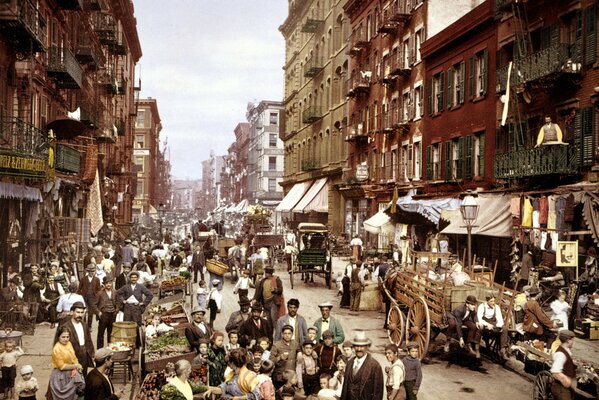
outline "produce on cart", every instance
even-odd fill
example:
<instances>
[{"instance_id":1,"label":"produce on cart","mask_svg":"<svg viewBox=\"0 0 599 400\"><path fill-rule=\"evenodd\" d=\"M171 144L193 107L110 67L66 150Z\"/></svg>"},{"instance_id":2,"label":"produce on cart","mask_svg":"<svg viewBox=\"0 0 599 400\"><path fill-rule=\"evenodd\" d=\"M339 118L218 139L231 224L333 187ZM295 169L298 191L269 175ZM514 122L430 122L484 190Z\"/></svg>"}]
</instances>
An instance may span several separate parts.
<instances>
[{"instance_id":1,"label":"produce on cart","mask_svg":"<svg viewBox=\"0 0 599 400\"><path fill-rule=\"evenodd\" d=\"M168 383L168 379L175 376L174 366L171 362L162 370L148 373L143 381L139 392L135 398L137 400L160 400L160 389ZM203 370L197 367L192 367L192 371L188 380L197 385L207 385L207 370Z\"/></svg>"}]
</instances>

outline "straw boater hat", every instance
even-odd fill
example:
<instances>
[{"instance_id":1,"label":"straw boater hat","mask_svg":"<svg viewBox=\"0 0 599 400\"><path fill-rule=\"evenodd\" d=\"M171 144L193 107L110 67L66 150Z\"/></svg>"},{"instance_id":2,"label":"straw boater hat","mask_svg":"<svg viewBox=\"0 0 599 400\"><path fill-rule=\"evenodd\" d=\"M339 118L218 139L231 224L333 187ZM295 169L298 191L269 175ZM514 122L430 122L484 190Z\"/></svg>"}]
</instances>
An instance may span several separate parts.
<instances>
[{"instance_id":1,"label":"straw boater hat","mask_svg":"<svg viewBox=\"0 0 599 400\"><path fill-rule=\"evenodd\" d=\"M327 308L331 309L333 308L333 304L329 301L322 303L317 306L322 309L323 308Z\"/></svg>"},{"instance_id":2,"label":"straw boater hat","mask_svg":"<svg viewBox=\"0 0 599 400\"><path fill-rule=\"evenodd\" d=\"M371 341L371 340L367 338L366 333L364 330L356 330L354 336L355 337L351 340L351 344L354 346L370 346L372 342Z\"/></svg>"}]
</instances>

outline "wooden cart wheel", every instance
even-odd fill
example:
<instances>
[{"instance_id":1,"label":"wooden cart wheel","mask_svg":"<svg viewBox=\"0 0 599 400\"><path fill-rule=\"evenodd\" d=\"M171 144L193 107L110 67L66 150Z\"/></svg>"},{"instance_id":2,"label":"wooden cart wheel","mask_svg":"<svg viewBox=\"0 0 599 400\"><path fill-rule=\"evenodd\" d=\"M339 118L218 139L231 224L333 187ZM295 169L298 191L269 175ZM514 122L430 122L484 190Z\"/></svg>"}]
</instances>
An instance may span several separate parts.
<instances>
[{"instance_id":1,"label":"wooden cart wheel","mask_svg":"<svg viewBox=\"0 0 599 400\"><path fill-rule=\"evenodd\" d=\"M388 328L388 335L390 342L394 344L399 347L403 340L404 336L405 322L403 314L399 307L396 305L392 305L389 311L389 314L387 322Z\"/></svg>"},{"instance_id":2,"label":"wooden cart wheel","mask_svg":"<svg viewBox=\"0 0 599 400\"><path fill-rule=\"evenodd\" d=\"M291 257L291 268L289 272L290 276L290 281L291 287L293 290L294 286L294 282L293 278L295 270L296 262L296 258L295 254L292 254Z\"/></svg>"},{"instance_id":3,"label":"wooden cart wheel","mask_svg":"<svg viewBox=\"0 0 599 400\"><path fill-rule=\"evenodd\" d=\"M541 371L535 376L533 386L533 400L552 400L553 396L551 390L551 386L553 382L553 378L552 374L548 371Z\"/></svg>"},{"instance_id":4,"label":"wooden cart wheel","mask_svg":"<svg viewBox=\"0 0 599 400\"><path fill-rule=\"evenodd\" d=\"M425 299L421 296L414 299L414 302L407 315L406 330L406 341L413 341L418 344L420 351L420 359L424 358L427 354L430 340L430 329L431 331L429 309Z\"/></svg>"}]
</instances>

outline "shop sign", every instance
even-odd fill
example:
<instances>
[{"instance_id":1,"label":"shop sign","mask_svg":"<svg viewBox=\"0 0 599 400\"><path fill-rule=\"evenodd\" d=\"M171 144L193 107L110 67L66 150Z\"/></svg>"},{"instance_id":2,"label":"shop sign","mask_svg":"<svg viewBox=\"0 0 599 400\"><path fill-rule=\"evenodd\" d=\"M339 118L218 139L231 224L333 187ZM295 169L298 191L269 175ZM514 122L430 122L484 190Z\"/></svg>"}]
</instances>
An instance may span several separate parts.
<instances>
[{"instance_id":1,"label":"shop sign","mask_svg":"<svg viewBox=\"0 0 599 400\"><path fill-rule=\"evenodd\" d=\"M368 167L369 166L360 164L356 166L356 179L359 181L363 181L368 180L369 175L368 171Z\"/></svg>"},{"instance_id":2,"label":"shop sign","mask_svg":"<svg viewBox=\"0 0 599 400\"><path fill-rule=\"evenodd\" d=\"M150 150L148 149L133 149L133 155L136 156L149 156L150 154Z\"/></svg>"},{"instance_id":3,"label":"shop sign","mask_svg":"<svg viewBox=\"0 0 599 400\"><path fill-rule=\"evenodd\" d=\"M0 175L11 176L18 176L30 178L45 178L47 171L47 159L10 153L0 152Z\"/></svg>"}]
</instances>

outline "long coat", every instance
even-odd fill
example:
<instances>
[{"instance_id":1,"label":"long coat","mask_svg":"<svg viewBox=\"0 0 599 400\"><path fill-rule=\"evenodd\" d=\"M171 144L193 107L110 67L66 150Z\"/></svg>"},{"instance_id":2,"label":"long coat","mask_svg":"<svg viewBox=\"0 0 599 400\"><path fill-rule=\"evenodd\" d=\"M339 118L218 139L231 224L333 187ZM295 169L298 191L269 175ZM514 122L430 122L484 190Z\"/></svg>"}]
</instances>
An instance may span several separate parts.
<instances>
[{"instance_id":1,"label":"long coat","mask_svg":"<svg viewBox=\"0 0 599 400\"><path fill-rule=\"evenodd\" d=\"M377 361L373 359L371 355L367 354L365 360L355 376L353 374L353 368L356 357L350 359L346 368L340 400L360 400L364 399L375 400L383 400L384 385L383 374L381 367Z\"/></svg>"},{"instance_id":2,"label":"long coat","mask_svg":"<svg viewBox=\"0 0 599 400\"><path fill-rule=\"evenodd\" d=\"M188 327L185 328L185 335L188 341L191 348L197 351L199 350L199 343L200 339L205 339L210 340L213 333L213 329L205 322L204 325L206 329L206 333L202 332L198 326L194 323L196 322L191 322Z\"/></svg>"},{"instance_id":3,"label":"long coat","mask_svg":"<svg viewBox=\"0 0 599 400\"><path fill-rule=\"evenodd\" d=\"M254 318L250 318L240 325L239 332L239 342L241 346L247 348L252 340L253 339L257 341L261 337L267 337L271 342L273 335L273 329L271 324L269 320L265 318L260 318L260 328L257 327L253 319Z\"/></svg>"},{"instance_id":4,"label":"long coat","mask_svg":"<svg viewBox=\"0 0 599 400\"><path fill-rule=\"evenodd\" d=\"M81 345L78 338L77 332L72 322L72 319L68 319L65 323L57 328L54 343L58 342L60 329L62 326L66 327L69 332L70 337L70 341L73 346L76 355L79 362L85 370L89 367L93 367L93 359L95 351L91 336L90 329L82 322L84 332L85 344Z\"/></svg>"},{"instance_id":5,"label":"long coat","mask_svg":"<svg viewBox=\"0 0 599 400\"><path fill-rule=\"evenodd\" d=\"M538 335L542 335L544 332L543 326L549 329L553 327L553 322L544 312L539 304L536 300L531 299L526 303L524 307L525 313L522 327L524 331L530 333ZM534 324L538 325L535 328Z\"/></svg>"},{"instance_id":6,"label":"long coat","mask_svg":"<svg viewBox=\"0 0 599 400\"><path fill-rule=\"evenodd\" d=\"M84 400L117 400L119 399L113 391L113 388L110 383L98 370L94 368L94 369L89 372L85 379L85 383Z\"/></svg>"}]
</instances>

